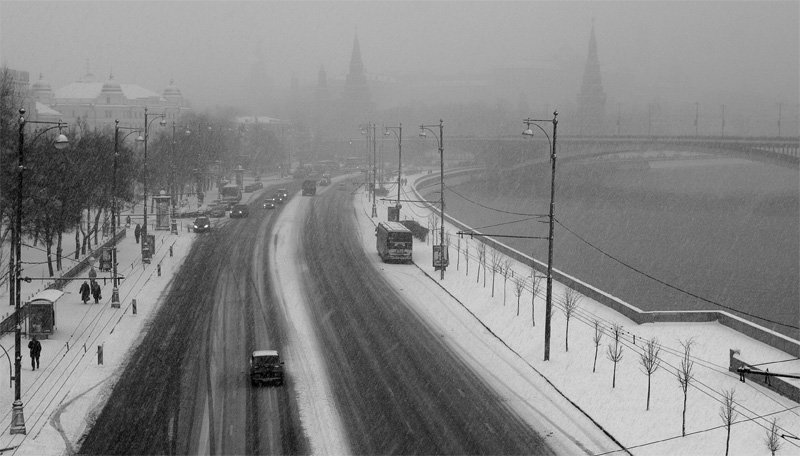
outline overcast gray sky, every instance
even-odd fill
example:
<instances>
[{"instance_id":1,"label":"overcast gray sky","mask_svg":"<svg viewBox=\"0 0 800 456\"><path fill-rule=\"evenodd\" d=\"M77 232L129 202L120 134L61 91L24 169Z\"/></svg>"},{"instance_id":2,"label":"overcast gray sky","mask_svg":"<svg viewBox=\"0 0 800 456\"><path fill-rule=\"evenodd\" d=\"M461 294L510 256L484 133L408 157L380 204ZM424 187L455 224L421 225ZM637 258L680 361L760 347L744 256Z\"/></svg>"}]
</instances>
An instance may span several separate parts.
<instances>
[{"instance_id":1,"label":"overcast gray sky","mask_svg":"<svg viewBox=\"0 0 800 456\"><path fill-rule=\"evenodd\" d=\"M86 62L101 81L113 70L116 81L140 85L160 92L172 76L191 101L202 106L238 98L237 89L248 73L260 43L275 90L287 90L293 72L304 83L314 82L321 64L332 79L346 75L354 36L357 29L366 70L377 73L412 72L446 73L481 72L495 67L522 66L538 60L551 60L555 54L585 59L592 17L595 21L601 65L604 71L622 71L653 79L654 87L670 76L687 78L700 90L726 90L756 93L779 102L798 102L800 79L800 1L699 1L573 2L537 1L415 2L407 1L319 2L291 1L41 2L0 0L0 62L13 68L30 71L34 81L41 71L55 90L77 79L85 72Z\"/></svg>"}]
</instances>

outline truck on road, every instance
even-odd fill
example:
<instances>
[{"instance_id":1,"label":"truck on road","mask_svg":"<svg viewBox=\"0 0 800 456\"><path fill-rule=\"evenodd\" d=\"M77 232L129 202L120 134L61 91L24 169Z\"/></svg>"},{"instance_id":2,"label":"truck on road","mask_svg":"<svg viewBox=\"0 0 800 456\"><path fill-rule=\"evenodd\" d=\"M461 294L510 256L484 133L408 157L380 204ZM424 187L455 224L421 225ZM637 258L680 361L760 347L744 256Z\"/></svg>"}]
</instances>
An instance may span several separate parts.
<instances>
[{"instance_id":1,"label":"truck on road","mask_svg":"<svg viewBox=\"0 0 800 456\"><path fill-rule=\"evenodd\" d=\"M316 194L316 181L314 180L305 180L302 185L302 195L305 196L312 196Z\"/></svg>"}]
</instances>

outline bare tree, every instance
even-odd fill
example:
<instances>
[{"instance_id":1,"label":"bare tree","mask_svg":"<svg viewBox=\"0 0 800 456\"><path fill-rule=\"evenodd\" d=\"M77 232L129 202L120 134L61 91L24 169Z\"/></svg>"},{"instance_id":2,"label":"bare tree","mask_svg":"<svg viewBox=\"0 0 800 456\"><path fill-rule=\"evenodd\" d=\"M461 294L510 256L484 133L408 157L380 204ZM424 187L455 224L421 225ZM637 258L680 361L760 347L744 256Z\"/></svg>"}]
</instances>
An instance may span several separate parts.
<instances>
[{"instance_id":1,"label":"bare tree","mask_svg":"<svg viewBox=\"0 0 800 456\"><path fill-rule=\"evenodd\" d=\"M569 351L569 325L570 319L580 304L581 296L578 292L570 288L564 288L563 305L562 309L566 319L565 347L567 352Z\"/></svg>"},{"instance_id":2,"label":"bare tree","mask_svg":"<svg viewBox=\"0 0 800 456\"><path fill-rule=\"evenodd\" d=\"M480 242L477 247L478 255L478 263L477 270L476 283L480 282L481 265L483 265L484 273L484 286L485 284L485 267L486 259L485 261L486 249L486 245L482 242Z\"/></svg>"},{"instance_id":3,"label":"bare tree","mask_svg":"<svg viewBox=\"0 0 800 456\"><path fill-rule=\"evenodd\" d=\"M685 436L687 399L688 395L688 389L693 379L693 361L691 361L691 349L695 342L693 338L691 338L686 341L679 341L684 350L684 355L681 361L681 365L676 371L676 376L678 380L684 396L682 418L682 436Z\"/></svg>"},{"instance_id":4,"label":"bare tree","mask_svg":"<svg viewBox=\"0 0 800 456\"><path fill-rule=\"evenodd\" d=\"M607 358L614 363L613 373L612 388L615 388L616 372L617 365L621 360L623 356L623 352L622 347L619 342L619 339L623 328L618 323L613 323L611 328L614 341L608 345Z\"/></svg>"},{"instance_id":5,"label":"bare tree","mask_svg":"<svg viewBox=\"0 0 800 456\"><path fill-rule=\"evenodd\" d=\"M532 326L536 327L535 326L535 299L541 287L542 276L538 276L535 271L533 271L532 278L532 286L531 290L532 298L531 303L532 301L532 309L531 313L532 321Z\"/></svg>"},{"instance_id":6,"label":"bare tree","mask_svg":"<svg viewBox=\"0 0 800 456\"><path fill-rule=\"evenodd\" d=\"M603 337L603 332L601 328L600 323L596 318L593 322L594 326L594 332L593 341L595 345L595 351L593 369L593 373L597 372L596 371L596 363L600 344Z\"/></svg>"},{"instance_id":7,"label":"bare tree","mask_svg":"<svg viewBox=\"0 0 800 456\"><path fill-rule=\"evenodd\" d=\"M466 266L466 276L470 275L469 274L469 241L465 239L464 251Z\"/></svg>"},{"instance_id":8,"label":"bare tree","mask_svg":"<svg viewBox=\"0 0 800 456\"><path fill-rule=\"evenodd\" d=\"M503 304L505 307L506 297L506 287L509 276L511 274L510 265L510 260L506 259L501 263L501 274L504 278L503 289Z\"/></svg>"},{"instance_id":9,"label":"bare tree","mask_svg":"<svg viewBox=\"0 0 800 456\"><path fill-rule=\"evenodd\" d=\"M648 385L647 392L646 410L649 410L651 391L651 376L660 366L661 363L660 354L661 345L654 337L646 342L642 352L640 354L640 364L642 367L643 371L647 376Z\"/></svg>"},{"instance_id":10,"label":"bare tree","mask_svg":"<svg viewBox=\"0 0 800 456\"><path fill-rule=\"evenodd\" d=\"M500 271L500 263L502 259L501 253L497 249L492 249L490 255L490 261L492 273L492 292L491 296L494 297L495 281L496 273Z\"/></svg>"},{"instance_id":11,"label":"bare tree","mask_svg":"<svg viewBox=\"0 0 800 456\"><path fill-rule=\"evenodd\" d=\"M768 449L773 456L779 451L782 445L778 431L777 418L773 418L770 423L770 427L767 431L766 437L764 440Z\"/></svg>"},{"instance_id":12,"label":"bare tree","mask_svg":"<svg viewBox=\"0 0 800 456\"><path fill-rule=\"evenodd\" d=\"M461 239L460 235L457 241L457 250L456 248L457 254L457 270L459 270L460 264L461 243Z\"/></svg>"},{"instance_id":13,"label":"bare tree","mask_svg":"<svg viewBox=\"0 0 800 456\"><path fill-rule=\"evenodd\" d=\"M520 298L523 291L525 287L525 277L516 277L514 280L514 291L517 298L517 316L519 316L520 310Z\"/></svg>"},{"instance_id":14,"label":"bare tree","mask_svg":"<svg viewBox=\"0 0 800 456\"><path fill-rule=\"evenodd\" d=\"M723 390L723 402L721 406L719 415L726 429L726 448L725 455L727 456L729 452L730 434L732 425L738 416L738 412L736 410L734 398L735 393L735 389Z\"/></svg>"}]
</instances>

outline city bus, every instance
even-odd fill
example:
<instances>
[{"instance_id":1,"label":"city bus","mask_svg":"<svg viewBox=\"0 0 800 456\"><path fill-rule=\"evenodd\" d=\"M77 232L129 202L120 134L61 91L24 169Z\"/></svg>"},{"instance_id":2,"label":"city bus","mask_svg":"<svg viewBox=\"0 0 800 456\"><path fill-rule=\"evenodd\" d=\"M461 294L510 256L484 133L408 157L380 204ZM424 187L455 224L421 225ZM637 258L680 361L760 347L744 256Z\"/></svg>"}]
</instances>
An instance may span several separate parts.
<instances>
[{"instance_id":1,"label":"city bus","mask_svg":"<svg viewBox=\"0 0 800 456\"><path fill-rule=\"evenodd\" d=\"M235 204L240 202L242 198L241 190L238 185L234 184L227 184L220 189L220 199L223 203L230 204Z\"/></svg>"},{"instance_id":2,"label":"city bus","mask_svg":"<svg viewBox=\"0 0 800 456\"><path fill-rule=\"evenodd\" d=\"M413 240L412 232L399 222L380 222L376 228L377 250L383 262L401 262L412 263Z\"/></svg>"}]
</instances>

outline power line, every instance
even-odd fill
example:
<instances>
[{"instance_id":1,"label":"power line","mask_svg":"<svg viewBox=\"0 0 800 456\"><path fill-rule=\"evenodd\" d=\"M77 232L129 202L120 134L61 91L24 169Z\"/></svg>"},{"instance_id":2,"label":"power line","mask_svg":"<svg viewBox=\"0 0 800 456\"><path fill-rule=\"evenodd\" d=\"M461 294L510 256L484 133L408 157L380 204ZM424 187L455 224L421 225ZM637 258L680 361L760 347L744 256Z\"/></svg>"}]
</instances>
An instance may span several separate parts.
<instances>
[{"instance_id":1,"label":"power line","mask_svg":"<svg viewBox=\"0 0 800 456\"><path fill-rule=\"evenodd\" d=\"M695 298L713 305L747 316L761 320L770 323L792 329L800 329L800 326L788 324L772 320L716 302L670 284L632 266L613 256L602 250L579 235L564 225L561 221L555 220L558 224L579 239L602 254L624 266L667 287Z\"/></svg>"}]
</instances>

